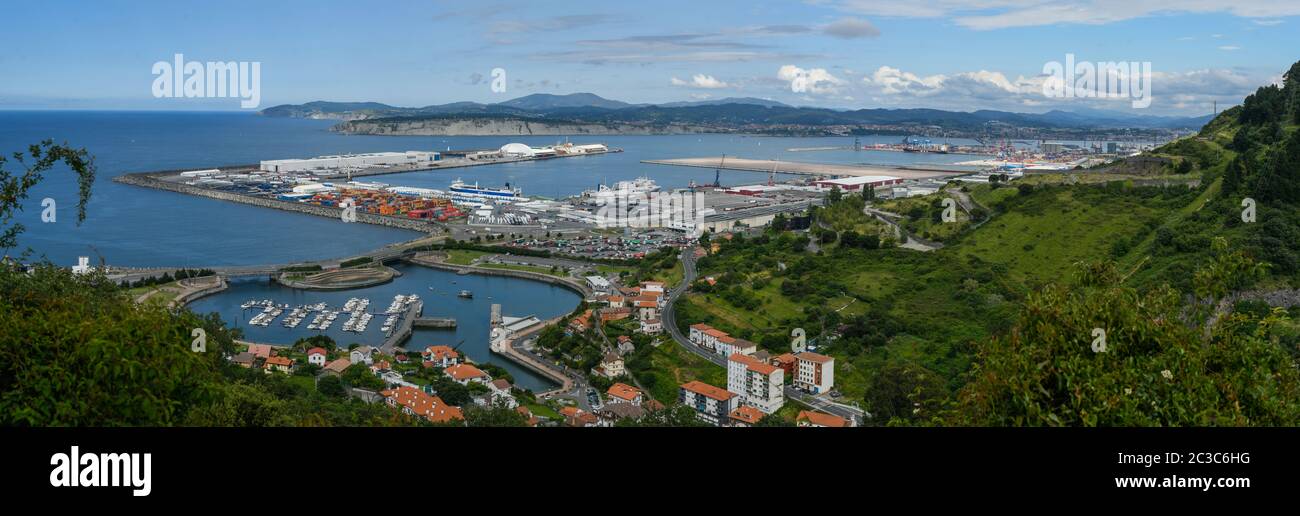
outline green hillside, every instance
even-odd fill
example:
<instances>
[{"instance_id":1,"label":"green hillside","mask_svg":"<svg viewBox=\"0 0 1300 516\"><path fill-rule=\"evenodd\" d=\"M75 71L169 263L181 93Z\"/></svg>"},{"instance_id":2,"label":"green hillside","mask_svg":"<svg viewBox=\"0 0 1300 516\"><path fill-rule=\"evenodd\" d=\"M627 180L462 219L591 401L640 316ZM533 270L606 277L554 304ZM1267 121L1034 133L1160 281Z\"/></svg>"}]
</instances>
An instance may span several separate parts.
<instances>
[{"instance_id":1,"label":"green hillside","mask_svg":"<svg viewBox=\"0 0 1300 516\"><path fill-rule=\"evenodd\" d=\"M761 237L728 241L700 263L702 273L717 278L717 285L697 284L678 312L682 323L707 322L776 351L787 349L790 329L803 327L837 362L837 387L881 416L872 424L1049 425L1300 425L1300 379L1296 374L1299 307L1273 309L1257 301L1219 302L1234 292L1296 288L1300 281L1300 65L1286 73L1283 87L1267 86L1210 122L1198 135L1175 141L1145 155L1106 167L1033 176L1009 185L950 186L936 195L876 204L881 209L902 215L904 228L946 244L936 252L823 244L815 253L789 232L771 231ZM982 223L964 215L945 227L938 215L943 197L966 195L988 220ZM1093 352L1094 328L1110 337L1110 352ZM1243 203L1255 202L1255 220L1243 221ZM818 242L842 240L820 228Z\"/></svg>"}]
</instances>

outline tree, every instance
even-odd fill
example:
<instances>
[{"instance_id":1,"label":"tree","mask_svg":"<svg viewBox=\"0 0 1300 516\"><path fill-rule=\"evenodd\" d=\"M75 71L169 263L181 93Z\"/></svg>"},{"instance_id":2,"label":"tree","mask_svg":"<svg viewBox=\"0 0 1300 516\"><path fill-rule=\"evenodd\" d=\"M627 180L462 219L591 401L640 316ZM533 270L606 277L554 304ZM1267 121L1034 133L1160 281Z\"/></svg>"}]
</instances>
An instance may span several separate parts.
<instances>
[{"instance_id":1,"label":"tree","mask_svg":"<svg viewBox=\"0 0 1300 516\"><path fill-rule=\"evenodd\" d=\"M347 392L341 379L337 376L328 374L321 377L317 380L316 387L318 391L325 396L342 398L346 396Z\"/></svg>"},{"instance_id":2,"label":"tree","mask_svg":"<svg viewBox=\"0 0 1300 516\"><path fill-rule=\"evenodd\" d=\"M940 376L918 364L892 360L883 366L868 382L864 401L866 410L872 414L874 420L883 423L901 423L905 424L923 421L934 415L939 404L946 398L947 394Z\"/></svg>"},{"instance_id":3,"label":"tree","mask_svg":"<svg viewBox=\"0 0 1300 516\"><path fill-rule=\"evenodd\" d=\"M618 420L615 425L621 427L706 427L710 425L700 420L694 408L682 405L675 405L648 413L639 418L626 418Z\"/></svg>"},{"instance_id":4,"label":"tree","mask_svg":"<svg viewBox=\"0 0 1300 516\"><path fill-rule=\"evenodd\" d=\"M515 409L509 407L505 402L496 402L490 407L482 407L475 405L467 407L464 412L466 426L473 427L527 427L527 419Z\"/></svg>"},{"instance_id":5,"label":"tree","mask_svg":"<svg viewBox=\"0 0 1300 516\"><path fill-rule=\"evenodd\" d=\"M776 414L767 414L755 423L754 427L793 427L797 425Z\"/></svg>"},{"instance_id":6,"label":"tree","mask_svg":"<svg viewBox=\"0 0 1300 516\"><path fill-rule=\"evenodd\" d=\"M25 170L19 175L15 175L4 168L9 159L0 155L0 230L0 252L17 246L17 238L25 229L23 224L12 222L16 212L22 209L22 201L28 198L29 191L43 180L43 174L61 162L77 175L79 188L77 208L77 225L84 221L96 169L93 159L85 149L73 149L65 144L55 146L51 140L45 140L40 143L28 147L26 153L16 152L12 154L12 160ZM27 159L35 160L28 166Z\"/></svg>"},{"instance_id":7,"label":"tree","mask_svg":"<svg viewBox=\"0 0 1300 516\"><path fill-rule=\"evenodd\" d=\"M1188 311L1177 291L1162 287L1143 292L1122 285L1112 274L1090 274L1096 283L1072 287L1054 284L1028 296L1017 322L1007 335L977 344L977 359L968 384L962 389L948 423L964 425L993 426L1171 426L1242 425L1293 426L1300 423L1300 406L1292 402L1300 396L1300 377L1288 352L1272 342L1270 330L1287 317L1283 310L1257 322L1234 313L1202 326L1188 325L1181 316ZM1198 291L1215 295L1227 291L1211 282L1234 281L1238 274L1200 273ZM1232 265L1219 270L1246 271L1248 266Z\"/></svg>"}]
</instances>

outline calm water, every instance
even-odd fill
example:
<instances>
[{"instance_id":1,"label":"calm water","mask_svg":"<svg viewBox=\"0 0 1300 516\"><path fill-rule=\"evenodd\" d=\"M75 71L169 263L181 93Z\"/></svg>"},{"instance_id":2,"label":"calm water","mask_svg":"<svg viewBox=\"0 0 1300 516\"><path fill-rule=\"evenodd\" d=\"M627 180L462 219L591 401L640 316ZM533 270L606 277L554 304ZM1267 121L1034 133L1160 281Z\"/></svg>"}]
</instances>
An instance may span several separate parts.
<instances>
[{"instance_id":1,"label":"calm water","mask_svg":"<svg viewBox=\"0 0 1300 516\"><path fill-rule=\"evenodd\" d=\"M323 332L307 329L311 316L293 330L280 325L288 311L267 327L247 325L247 321L261 309L244 311L239 305L250 299L271 299L278 304L300 305L324 302L337 311L350 297L369 298L371 303L367 310L372 313L384 312L397 294L418 294L424 301L424 316L429 317L453 317L459 322L455 330L417 329L405 347L412 350L423 350L426 346L439 344L455 346L463 340L460 350L477 362L489 362L506 367L521 387L542 390L551 386L548 380L489 352L488 348L490 304L501 304L503 315L520 316L535 315L544 320L572 311L580 297L572 291L545 283L504 277L464 275L417 266L397 265L403 275L390 283L362 289L326 292L297 290L259 280L233 281L228 291L193 302L189 307L196 312L218 312L229 325L243 329L248 340L265 343L288 345L299 338ZM376 315L362 334L344 332L341 328L349 316L343 313L325 333L344 347L351 343L379 346L384 338L380 329L386 316ZM474 293L474 299L462 299L456 295L463 288Z\"/></svg>"},{"instance_id":2,"label":"calm water","mask_svg":"<svg viewBox=\"0 0 1300 516\"><path fill-rule=\"evenodd\" d=\"M28 228L19 244L60 264L74 265L78 256L103 256L110 264L191 266L278 263L355 254L414 237L411 232L366 225L347 225L320 218L117 184L110 179L121 173L253 163L265 159L305 157L336 153L433 149L496 148L513 140L535 145L557 143L558 137L424 137L348 136L329 133L330 121L267 118L247 113L205 113L13 111L0 113L0 152L7 154L47 138L90 150L100 169L84 225L74 225L75 181L67 171L53 171L32 194L18 220ZM697 136L588 136L572 138L576 142L603 142L626 151L619 154L373 177L376 182L445 189L456 177L498 187L508 181L530 195L557 197L574 194L599 184L649 175L665 188L685 187L691 181L712 182L714 170L642 164L640 160L725 154L752 158L875 164L949 163L972 159L968 156L844 151L786 152L787 148L852 145L853 138L786 138L705 135ZM750 184L766 181L766 174L723 170L721 179L725 185ZM57 223L41 224L40 202L45 196L55 199L60 208ZM899 141L899 136L862 137L862 143Z\"/></svg>"}]
</instances>

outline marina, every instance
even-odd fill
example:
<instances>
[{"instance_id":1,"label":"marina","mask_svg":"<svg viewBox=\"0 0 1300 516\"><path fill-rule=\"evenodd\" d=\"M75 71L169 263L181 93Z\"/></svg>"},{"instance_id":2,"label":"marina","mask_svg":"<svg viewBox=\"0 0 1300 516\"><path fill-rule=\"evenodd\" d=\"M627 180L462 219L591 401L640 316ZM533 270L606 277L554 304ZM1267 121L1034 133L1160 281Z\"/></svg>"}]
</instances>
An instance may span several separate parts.
<instances>
[{"instance_id":1,"label":"marina","mask_svg":"<svg viewBox=\"0 0 1300 516\"><path fill-rule=\"evenodd\" d=\"M303 337L327 335L344 348L353 343L378 347L388 346L395 352L420 349L432 345L466 341L461 349L474 361L495 363L510 370L518 385L540 392L554 387L548 379L489 351L489 313L491 303L503 303L509 310L536 314L548 318L566 314L578 304L579 296L569 289L537 281L506 276L467 275L415 265L396 264L402 275L392 282L348 291L312 291L296 289L254 278L232 280L228 290L195 301L188 306L197 313L217 312L228 325L243 329L246 340L286 346ZM267 304L284 309L279 322L296 307L309 308L308 317L295 329L273 322L266 326L251 324L251 319L262 312ZM353 299L353 309L364 299L371 300L366 309L375 318L361 331L344 331L341 325L353 315L343 308ZM397 307L398 296L403 296L404 312L389 313L389 309ZM469 290L476 295L472 298L458 298L459 290ZM393 314L398 317L388 331L383 329L384 324ZM308 328L319 319L318 328Z\"/></svg>"}]
</instances>

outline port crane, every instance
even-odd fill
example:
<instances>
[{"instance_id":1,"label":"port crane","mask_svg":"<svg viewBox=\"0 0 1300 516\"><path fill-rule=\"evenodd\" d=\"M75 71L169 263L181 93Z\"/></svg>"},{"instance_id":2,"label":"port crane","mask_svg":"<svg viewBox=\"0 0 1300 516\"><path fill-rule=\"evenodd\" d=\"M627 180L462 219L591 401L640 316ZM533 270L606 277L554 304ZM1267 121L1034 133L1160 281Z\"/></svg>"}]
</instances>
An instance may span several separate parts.
<instances>
[{"instance_id":1,"label":"port crane","mask_svg":"<svg viewBox=\"0 0 1300 516\"><path fill-rule=\"evenodd\" d=\"M719 166L715 171L715 179L712 185L715 188L720 188L720 172L721 168L725 165L725 154L723 154L720 161Z\"/></svg>"}]
</instances>

